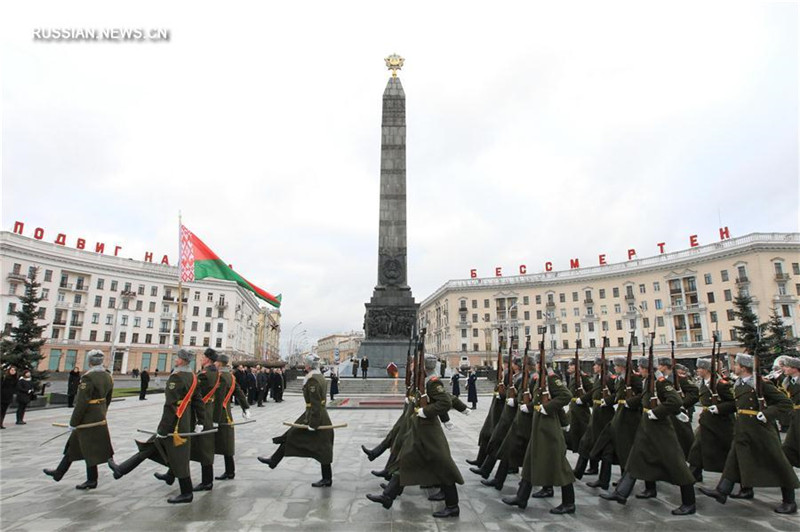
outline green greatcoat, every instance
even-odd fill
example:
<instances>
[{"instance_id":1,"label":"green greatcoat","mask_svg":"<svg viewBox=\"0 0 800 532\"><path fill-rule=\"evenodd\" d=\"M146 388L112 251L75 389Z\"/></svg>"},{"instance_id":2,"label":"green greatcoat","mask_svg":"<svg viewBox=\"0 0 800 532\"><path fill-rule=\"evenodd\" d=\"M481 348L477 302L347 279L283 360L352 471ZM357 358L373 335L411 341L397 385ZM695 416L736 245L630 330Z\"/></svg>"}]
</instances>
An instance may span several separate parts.
<instances>
[{"instance_id":1,"label":"green greatcoat","mask_svg":"<svg viewBox=\"0 0 800 532\"><path fill-rule=\"evenodd\" d=\"M587 375L581 372L581 379L583 387L583 394L577 388L577 380L574 378L570 380L569 386L569 390L573 396L570 403L568 414L568 418L570 429L566 436L567 446L570 451L574 452L578 452L581 440L588 429L591 416L591 411L593 384L591 378ZM582 404L577 404L579 399Z\"/></svg>"},{"instance_id":2,"label":"green greatcoat","mask_svg":"<svg viewBox=\"0 0 800 532\"><path fill-rule=\"evenodd\" d=\"M516 468L523 465L525 453L530 439L532 421L533 405L531 402L528 413L521 410L518 405L515 416L505 438L498 450L497 455L501 460L506 460L509 468ZM535 379L539 378L535 372L529 380L528 389L532 399L535 388ZM518 398L521 402L524 394L520 393Z\"/></svg>"},{"instance_id":3,"label":"green greatcoat","mask_svg":"<svg viewBox=\"0 0 800 532\"><path fill-rule=\"evenodd\" d=\"M214 441L215 445L214 454L228 456L235 456L235 435L233 411L233 404L232 397L235 396L243 411L249 409L249 405L244 393L238 385L228 366L219 367L220 383L215 394L213 406L214 413L213 420L218 426L218 431L215 435Z\"/></svg>"},{"instance_id":4,"label":"green greatcoat","mask_svg":"<svg viewBox=\"0 0 800 532\"><path fill-rule=\"evenodd\" d=\"M690 422L682 422L673 416L671 419L679 442L684 453L684 457L688 458L689 453L694 440L694 434L691 421L694 410L694 405L698 402L699 392L699 388L686 377L679 377L680 393L682 403L681 407L683 412L690 418ZM673 372L672 377L677 377L677 374Z\"/></svg>"},{"instance_id":5,"label":"green greatcoat","mask_svg":"<svg viewBox=\"0 0 800 532\"><path fill-rule=\"evenodd\" d=\"M599 437L605 427L609 425L614 415L613 402L613 398L615 394L615 384L616 376L612 374L608 374L606 382L606 387L609 397L607 401L603 399L603 393L600 375L595 375L592 388L592 400L593 408L588 428L579 443L578 451L580 455L588 458L590 456L596 441Z\"/></svg>"},{"instance_id":6,"label":"green greatcoat","mask_svg":"<svg viewBox=\"0 0 800 532\"><path fill-rule=\"evenodd\" d=\"M736 405L731 382L725 379L718 379L717 384L717 393L718 397L717 406L719 413L715 414L708 411L708 407L713 405L711 389L705 382L700 382L699 393L699 401L702 408L692 447L688 457L688 461L691 467L713 472L722 472L732 442L735 419Z\"/></svg>"},{"instance_id":7,"label":"green greatcoat","mask_svg":"<svg viewBox=\"0 0 800 532\"><path fill-rule=\"evenodd\" d=\"M202 415L203 405L200 397L196 390L191 394L189 393L197 376L191 371L182 370L187 366L179 366L170 375L165 386L165 403L163 408L162 417L157 429L158 434L166 436L161 438L154 436L145 442L136 442L141 452L154 445L158 452L153 454L150 458L158 463L168 466L176 478L186 478L190 477L189 463L191 451L191 437L185 438L183 442L176 442L173 433L186 433L191 432L193 415ZM190 401L190 405L185 408L182 416L178 419L178 410L185 400ZM197 412L193 413L196 408Z\"/></svg>"},{"instance_id":8,"label":"green greatcoat","mask_svg":"<svg viewBox=\"0 0 800 532\"><path fill-rule=\"evenodd\" d=\"M451 456L450 449L439 418L451 409L451 399L438 377L431 377L427 380L425 389L430 404L421 409L425 416L424 418L413 414L408 423L408 432L398 458L399 468L399 477L401 486L418 485L441 485L464 484L463 479Z\"/></svg>"},{"instance_id":9,"label":"green greatcoat","mask_svg":"<svg viewBox=\"0 0 800 532\"><path fill-rule=\"evenodd\" d=\"M101 366L95 366L96 369L90 369L81 377L74 408L70 421L70 426L74 427L106 420L107 409L112 397L113 389L113 380L110 374ZM72 461L85 460L88 466L94 466L107 462L114 454L107 425L75 430L71 433L64 450L64 454Z\"/></svg>"},{"instance_id":10,"label":"green greatcoat","mask_svg":"<svg viewBox=\"0 0 800 532\"><path fill-rule=\"evenodd\" d=\"M386 466L386 470L393 474L399 471L400 464L398 459L401 453L403 446L408 439L410 421L414 416L415 406L415 399L411 397L406 405L399 421L400 425L390 450L390 456Z\"/></svg>"},{"instance_id":11,"label":"green greatcoat","mask_svg":"<svg viewBox=\"0 0 800 532\"><path fill-rule=\"evenodd\" d=\"M192 429L199 425L205 430L213 429L214 419L214 411L216 391L221 383L220 374L214 365L210 364L197 373L197 387L196 391L202 399L204 406L202 413L192 409ZM215 433L193 437L191 445L191 460L198 462L203 465L210 465L214 464L215 444Z\"/></svg>"},{"instance_id":12,"label":"green greatcoat","mask_svg":"<svg viewBox=\"0 0 800 532\"><path fill-rule=\"evenodd\" d=\"M295 423L309 426L313 431L302 428L291 427L282 437L286 441L285 456L306 457L315 459L324 465L332 464L334 441L334 429L316 430L318 426L332 425L326 409L326 401L327 383L319 371L315 370L306 375L302 391L306 404L305 412L296 419Z\"/></svg>"},{"instance_id":13,"label":"green greatcoat","mask_svg":"<svg viewBox=\"0 0 800 532\"><path fill-rule=\"evenodd\" d=\"M506 402L503 407L501 414L493 430L491 437L488 442L487 447L487 454L492 455L496 455L506 436L516 415L517 409L517 400L515 400L513 406L509 406ZM514 378L514 384L517 389L521 384L521 375ZM506 401L508 401L508 396L506 393Z\"/></svg>"},{"instance_id":14,"label":"green greatcoat","mask_svg":"<svg viewBox=\"0 0 800 532\"><path fill-rule=\"evenodd\" d=\"M786 437L783 444L783 450L789 461L795 467L800 467L800 377L794 378L787 377L784 381L783 386L793 404L793 408Z\"/></svg>"},{"instance_id":15,"label":"green greatcoat","mask_svg":"<svg viewBox=\"0 0 800 532\"><path fill-rule=\"evenodd\" d=\"M506 397L505 393L500 394L498 390L498 386L496 386L494 392L493 398L483 425L479 434L478 444L480 448L485 448L488 444L494 430L495 426L499 420L505 406Z\"/></svg>"},{"instance_id":16,"label":"green greatcoat","mask_svg":"<svg viewBox=\"0 0 800 532\"><path fill-rule=\"evenodd\" d=\"M780 487L796 489L800 487L800 483L781 447L780 439L775 423L776 419L791 409L792 405L791 400L766 379L762 380L763 385L762 390L767 406L763 411L769 422L761 423L754 414L759 409L752 376L746 379L738 378L733 386L737 410L733 441L726 460L722 476L734 483L738 482L747 487Z\"/></svg>"},{"instance_id":17,"label":"green greatcoat","mask_svg":"<svg viewBox=\"0 0 800 532\"><path fill-rule=\"evenodd\" d=\"M618 377L615 398L616 410L611 422L600 436L592 451L592 456L597 456L616 464L625 465L631 450L641 420L643 383L640 374L632 373L630 380L631 393L629 398L624 374Z\"/></svg>"},{"instance_id":18,"label":"green greatcoat","mask_svg":"<svg viewBox=\"0 0 800 532\"><path fill-rule=\"evenodd\" d=\"M534 412L533 416L530 440L525 454L521 476L533 485L540 486L563 486L574 483L575 479L572 469L566 458L566 443L558 411L570 403L572 396L569 390L554 372L549 370L547 380L551 399L544 407L547 415L541 413L542 403L542 391L538 381L533 397L532 403Z\"/></svg>"},{"instance_id":19,"label":"green greatcoat","mask_svg":"<svg viewBox=\"0 0 800 532\"><path fill-rule=\"evenodd\" d=\"M647 481L665 481L678 486L694 484L695 480L687 465L670 418L679 413L682 403L681 398L670 382L660 376L655 383L655 388L658 404L652 411L657 417L656 421L649 418L651 393L647 388L647 382L645 378L642 398L643 414L625 468L634 478Z\"/></svg>"}]
</instances>

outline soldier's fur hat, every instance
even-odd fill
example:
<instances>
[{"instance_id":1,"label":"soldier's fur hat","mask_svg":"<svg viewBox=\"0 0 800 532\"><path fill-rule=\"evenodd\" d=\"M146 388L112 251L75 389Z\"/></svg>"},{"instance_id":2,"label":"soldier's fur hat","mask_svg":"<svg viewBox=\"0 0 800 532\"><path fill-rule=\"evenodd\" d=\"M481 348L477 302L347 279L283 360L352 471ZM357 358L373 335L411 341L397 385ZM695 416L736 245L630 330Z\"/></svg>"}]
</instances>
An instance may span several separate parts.
<instances>
[{"instance_id":1,"label":"soldier's fur hat","mask_svg":"<svg viewBox=\"0 0 800 532\"><path fill-rule=\"evenodd\" d=\"M102 365L104 358L104 353L100 350L96 349L88 352L87 354L88 360L88 365L92 366Z\"/></svg>"},{"instance_id":2,"label":"soldier's fur hat","mask_svg":"<svg viewBox=\"0 0 800 532\"><path fill-rule=\"evenodd\" d=\"M627 357L623 356L614 356L612 359L614 367L615 366L625 367L627 364Z\"/></svg>"},{"instance_id":3,"label":"soldier's fur hat","mask_svg":"<svg viewBox=\"0 0 800 532\"><path fill-rule=\"evenodd\" d=\"M703 358L699 358L701 359L697 359L696 364L697 369L711 370L711 359Z\"/></svg>"},{"instance_id":4,"label":"soldier's fur hat","mask_svg":"<svg viewBox=\"0 0 800 532\"><path fill-rule=\"evenodd\" d=\"M660 355L657 359L657 365L661 366L665 366L669 368L673 367L672 366L672 361L671 357L661 356Z\"/></svg>"},{"instance_id":5,"label":"soldier's fur hat","mask_svg":"<svg viewBox=\"0 0 800 532\"><path fill-rule=\"evenodd\" d=\"M649 357L640 357L638 360L638 367L641 369L648 369L649 367Z\"/></svg>"},{"instance_id":6,"label":"soldier's fur hat","mask_svg":"<svg viewBox=\"0 0 800 532\"><path fill-rule=\"evenodd\" d=\"M424 362L424 366L426 371L432 371L436 368L436 364L438 360L435 355L425 354Z\"/></svg>"},{"instance_id":7,"label":"soldier's fur hat","mask_svg":"<svg viewBox=\"0 0 800 532\"><path fill-rule=\"evenodd\" d=\"M177 355L180 359L190 362L194 360L195 356L195 351L183 348L178 350Z\"/></svg>"},{"instance_id":8,"label":"soldier's fur hat","mask_svg":"<svg viewBox=\"0 0 800 532\"><path fill-rule=\"evenodd\" d=\"M514 356L513 359L513 364L519 367L523 366L522 365L522 357L518 356Z\"/></svg>"},{"instance_id":9,"label":"soldier's fur hat","mask_svg":"<svg viewBox=\"0 0 800 532\"><path fill-rule=\"evenodd\" d=\"M217 353L217 361L224 365L228 365L230 361L230 359L229 355L222 353Z\"/></svg>"},{"instance_id":10,"label":"soldier's fur hat","mask_svg":"<svg viewBox=\"0 0 800 532\"><path fill-rule=\"evenodd\" d=\"M601 365L602 363L602 357L598 356L596 356L593 363L596 365Z\"/></svg>"},{"instance_id":11,"label":"soldier's fur hat","mask_svg":"<svg viewBox=\"0 0 800 532\"><path fill-rule=\"evenodd\" d=\"M685 372L689 372L690 371L688 367L682 364L676 362L675 367L676 370L680 370Z\"/></svg>"},{"instance_id":12,"label":"soldier's fur hat","mask_svg":"<svg viewBox=\"0 0 800 532\"><path fill-rule=\"evenodd\" d=\"M306 365L310 367L313 370L319 368L320 360L319 356L312 353L305 357L305 361Z\"/></svg>"},{"instance_id":13,"label":"soldier's fur hat","mask_svg":"<svg viewBox=\"0 0 800 532\"><path fill-rule=\"evenodd\" d=\"M783 362L784 366L800 369L800 358L795 357L785 356L785 357Z\"/></svg>"},{"instance_id":14,"label":"soldier's fur hat","mask_svg":"<svg viewBox=\"0 0 800 532\"><path fill-rule=\"evenodd\" d=\"M204 356L211 360L213 362L217 361L218 357L217 352L213 349L209 347L210 348L206 348L204 352Z\"/></svg>"},{"instance_id":15,"label":"soldier's fur hat","mask_svg":"<svg viewBox=\"0 0 800 532\"><path fill-rule=\"evenodd\" d=\"M743 367L750 368L752 369L754 366L753 356L745 353L738 353L735 358L735 363Z\"/></svg>"}]
</instances>

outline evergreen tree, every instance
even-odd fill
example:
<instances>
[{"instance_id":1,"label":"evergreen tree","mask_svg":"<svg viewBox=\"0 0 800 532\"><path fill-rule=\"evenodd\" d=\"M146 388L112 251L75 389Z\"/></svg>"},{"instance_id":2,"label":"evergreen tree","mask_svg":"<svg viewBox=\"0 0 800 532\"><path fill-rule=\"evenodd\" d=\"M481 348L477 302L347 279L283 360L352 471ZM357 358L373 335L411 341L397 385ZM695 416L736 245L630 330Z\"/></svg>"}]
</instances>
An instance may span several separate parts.
<instances>
[{"instance_id":1,"label":"evergreen tree","mask_svg":"<svg viewBox=\"0 0 800 532\"><path fill-rule=\"evenodd\" d=\"M38 294L38 290L41 284L36 281L39 269L33 269L24 282L24 294L18 297L21 304L20 308L10 313L17 318L17 325L11 328L10 338L4 338L0 343L0 360L3 366L12 365L17 367L21 371L27 369L31 370L34 389L37 389L38 382L48 377L47 371L38 371L38 363L42 359L41 348L46 341L40 337L46 326L37 324L39 310L37 305L43 300Z\"/></svg>"},{"instance_id":2,"label":"evergreen tree","mask_svg":"<svg viewBox=\"0 0 800 532\"><path fill-rule=\"evenodd\" d=\"M773 306L769 321L765 324L767 329L768 335L766 338L767 350L771 357L769 361L770 365L778 356L785 355L797 356L797 348L798 340L790 334L790 328L784 325L781 317L778 313L777 309Z\"/></svg>"},{"instance_id":3,"label":"evergreen tree","mask_svg":"<svg viewBox=\"0 0 800 532\"><path fill-rule=\"evenodd\" d=\"M758 317L753 311L751 307L752 303L752 297L741 292L734 299L733 303L735 308L734 315L742 324L734 326L737 338L741 346L750 354L758 353L761 367L765 367L765 363L767 358L765 351L764 339L760 331L765 330L764 325L758 323Z\"/></svg>"}]
</instances>

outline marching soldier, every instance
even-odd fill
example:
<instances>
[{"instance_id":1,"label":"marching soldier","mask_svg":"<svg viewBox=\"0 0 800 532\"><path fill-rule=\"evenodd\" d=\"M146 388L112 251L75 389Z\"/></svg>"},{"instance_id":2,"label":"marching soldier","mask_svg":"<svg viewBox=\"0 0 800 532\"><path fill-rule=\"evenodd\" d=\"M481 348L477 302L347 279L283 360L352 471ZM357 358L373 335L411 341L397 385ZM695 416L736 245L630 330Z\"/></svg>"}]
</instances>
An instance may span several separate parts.
<instances>
[{"instance_id":1,"label":"marching soldier","mask_svg":"<svg viewBox=\"0 0 800 532\"><path fill-rule=\"evenodd\" d=\"M234 430L232 397L236 399L237 403L242 409L244 419L250 419L249 404L244 392L238 384L229 367L229 356L223 353L219 353L216 358L215 365L219 373L220 383L215 393L213 406L214 410L213 420L219 430L215 435L215 442L214 453L224 457L225 471L214 479L218 480L230 480L235 478L235 434Z\"/></svg>"},{"instance_id":2,"label":"marching soldier","mask_svg":"<svg viewBox=\"0 0 800 532\"><path fill-rule=\"evenodd\" d=\"M506 377L504 373L495 385L492 401L489 408L483 425L480 432L478 441L479 449L478 455L475 460L467 460L467 463L474 466L482 466L487 456L487 449L495 427L499 420L506 404L506 393L505 386L501 386ZM503 340L501 336L500 341L500 348L502 351L503 345Z\"/></svg>"},{"instance_id":3,"label":"marching soldier","mask_svg":"<svg viewBox=\"0 0 800 532\"><path fill-rule=\"evenodd\" d=\"M154 473L155 477L171 486L178 478L180 489L179 495L168 498L169 503L189 503L194 499L189 465L191 450L189 435L191 430L192 416L204 418L202 398L197 392L197 377L189 366L195 355L192 350L180 349L175 360L175 368L168 378L165 389L165 403L162 416L155 435L145 442L136 442L140 451L119 465L111 459L107 463L114 473L114 478L118 479L130 472L148 458L169 468L166 474Z\"/></svg>"},{"instance_id":4,"label":"marching soldier","mask_svg":"<svg viewBox=\"0 0 800 532\"><path fill-rule=\"evenodd\" d=\"M86 464L87 480L75 487L81 490L95 489L98 484L98 472L97 465L108 461L114 454L106 421L107 410L113 394L113 379L103 366L104 354L99 350L91 350L87 355L89 368L80 379L74 408L69 425L70 435L64 450L63 458L55 469L44 469L44 473L59 482L73 461L84 460Z\"/></svg>"},{"instance_id":5,"label":"marching soldier","mask_svg":"<svg viewBox=\"0 0 800 532\"><path fill-rule=\"evenodd\" d=\"M532 431L523 462L522 477L515 497L506 497L501 500L506 504L525 509L534 484L548 488L552 497L552 486L561 486L562 500L560 505L549 510L553 514L575 514L574 474L566 458L566 443L559 414L564 406L570 404L572 396L568 389L551 368L546 368L547 377L537 379L532 402L533 410ZM541 373L542 358L540 353L537 357L537 373ZM543 363L549 362L546 356ZM524 410L529 408L523 404Z\"/></svg>"},{"instance_id":6,"label":"marching soldier","mask_svg":"<svg viewBox=\"0 0 800 532\"><path fill-rule=\"evenodd\" d=\"M381 503L386 509L391 508L394 500L405 486L414 485L440 486L444 494L445 508L433 513L433 517L440 518L459 516L457 484L463 484L463 479L452 458L447 440L442 428L439 417L451 409L451 398L438 376L432 375L436 367L436 356L425 355L424 366L430 376L426 378L425 393L419 400L429 402L425 407L421 401L409 423L408 432L398 458L398 468L381 495L368 494L367 498L374 502Z\"/></svg>"},{"instance_id":7,"label":"marching soldier","mask_svg":"<svg viewBox=\"0 0 800 532\"><path fill-rule=\"evenodd\" d=\"M201 425L206 432L214 428L215 400L215 395L221 383L221 377L215 365L217 354L214 349L208 348L204 352L200 370L197 375L197 390L202 399L204 407L202 412L193 411L193 429ZM215 449L215 434L206 434L195 437L191 444L191 460L201 463L201 483L193 487L193 491L204 491L213 489L213 468Z\"/></svg>"},{"instance_id":8,"label":"marching soldier","mask_svg":"<svg viewBox=\"0 0 800 532\"><path fill-rule=\"evenodd\" d=\"M793 408L786 437L783 444L783 450L789 461L794 467L800 467L800 358L786 356L784 360L783 369L785 377L783 381L783 386L793 403Z\"/></svg>"},{"instance_id":9,"label":"marching soldier","mask_svg":"<svg viewBox=\"0 0 800 532\"><path fill-rule=\"evenodd\" d=\"M607 369L603 365L602 357L596 357L593 364L594 379L592 387L592 401L593 407L589 425L579 444L579 456L574 471L575 478L580 479L587 473L586 468L589 463L591 452L604 427L610 423L615 413L613 398L615 391L615 374L609 374ZM604 371L606 375L605 391L602 384Z\"/></svg>"},{"instance_id":10,"label":"marching soldier","mask_svg":"<svg viewBox=\"0 0 800 532\"><path fill-rule=\"evenodd\" d=\"M571 377L568 387L572 397L568 411L568 415L570 430L566 435L567 449L573 452L578 452L580 441L588 429L591 416L592 390L592 382L591 378L575 366L574 360L569 362L568 371Z\"/></svg>"},{"instance_id":11,"label":"marching soldier","mask_svg":"<svg viewBox=\"0 0 800 532\"><path fill-rule=\"evenodd\" d=\"M794 490L800 486L798 479L781 447L780 439L775 423L775 419L792 408L792 402L770 382L759 375L753 375L753 356L746 354L737 354L734 368L737 378L733 388L737 411L733 440L719 483L714 490L699 488L702 493L724 504L731 493L734 483L740 482L743 490L758 487L781 487L782 502L774 511L781 514L792 514L797 512Z\"/></svg>"},{"instance_id":12,"label":"marching soldier","mask_svg":"<svg viewBox=\"0 0 800 532\"><path fill-rule=\"evenodd\" d=\"M688 461L696 481L702 482L702 471L722 472L725 464L725 458L729 452L733 436L733 430L735 419L736 405L733 394L732 385L730 381L712 374L711 359L698 359L696 373L701 378L699 390L699 401L702 408L694 438L694 442L690 450Z\"/></svg>"},{"instance_id":13,"label":"marching soldier","mask_svg":"<svg viewBox=\"0 0 800 532\"><path fill-rule=\"evenodd\" d=\"M326 408L326 392L327 384L319 369L320 360L317 355L311 354L306 357L306 374L303 387L303 395L306 402L306 408L304 412L294 423L303 427L292 427L282 435L273 439L279 446L270 458L258 457L259 461L274 469L285 456L289 456L314 458L321 464L322 480L312 483L312 487L332 487L332 464L334 441L334 432L332 428L319 428L332 426Z\"/></svg>"},{"instance_id":14,"label":"marching soldier","mask_svg":"<svg viewBox=\"0 0 800 532\"><path fill-rule=\"evenodd\" d=\"M681 491L681 506L672 511L672 515L689 515L695 513L694 479L687 466L670 417L679 414L682 402L680 396L669 381L661 374L650 375L652 357L642 357L639 362L640 372L646 383L642 396L643 414L625 468L625 472L612 493L600 494L602 498L625 504L638 478L645 481L645 490L637 495L637 498L652 498L657 496L656 481L666 481L679 486Z\"/></svg>"},{"instance_id":15,"label":"marching soldier","mask_svg":"<svg viewBox=\"0 0 800 532\"><path fill-rule=\"evenodd\" d=\"M671 418L679 442L684 453L684 457L687 458L694 440L694 435L691 424L694 407L698 400L699 390L697 386L690 381L686 372L687 368L677 364L673 369L671 357L658 357L658 370L667 380L671 382L680 395L682 403L679 414ZM678 374L683 367L683 375Z\"/></svg>"}]
</instances>

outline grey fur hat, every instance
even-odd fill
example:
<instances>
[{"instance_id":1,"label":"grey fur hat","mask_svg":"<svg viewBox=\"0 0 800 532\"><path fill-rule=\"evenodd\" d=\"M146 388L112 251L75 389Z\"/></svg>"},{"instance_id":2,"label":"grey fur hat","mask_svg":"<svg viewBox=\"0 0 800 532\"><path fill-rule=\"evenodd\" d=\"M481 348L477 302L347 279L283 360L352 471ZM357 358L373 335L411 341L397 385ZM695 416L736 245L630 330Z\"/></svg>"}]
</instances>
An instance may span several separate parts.
<instances>
[{"instance_id":1,"label":"grey fur hat","mask_svg":"<svg viewBox=\"0 0 800 532\"><path fill-rule=\"evenodd\" d=\"M104 354L101 350L95 349L87 352L88 363L90 366L94 366L101 365L104 360Z\"/></svg>"},{"instance_id":2,"label":"grey fur hat","mask_svg":"<svg viewBox=\"0 0 800 532\"><path fill-rule=\"evenodd\" d=\"M649 357L640 357L638 360L638 367L641 369L648 369L649 367Z\"/></svg>"},{"instance_id":3,"label":"grey fur hat","mask_svg":"<svg viewBox=\"0 0 800 532\"><path fill-rule=\"evenodd\" d=\"M217 352L213 349L209 347L205 349L204 354L209 359L214 362L217 361L218 356Z\"/></svg>"},{"instance_id":4,"label":"grey fur hat","mask_svg":"<svg viewBox=\"0 0 800 532\"><path fill-rule=\"evenodd\" d=\"M786 356L783 362L784 366L800 369L800 358L788 356Z\"/></svg>"},{"instance_id":5,"label":"grey fur hat","mask_svg":"<svg viewBox=\"0 0 800 532\"><path fill-rule=\"evenodd\" d=\"M217 361L224 365L228 365L230 361L230 359L229 355L222 353L217 353L217 357L216 361Z\"/></svg>"},{"instance_id":6,"label":"grey fur hat","mask_svg":"<svg viewBox=\"0 0 800 532\"><path fill-rule=\"evenodd\" d=\"M661 356L660 355L657 359L657 365L662 365L671 368L672 366L672 361L671 357Z\"/></svg>"},{"instance_id":7,"label":"grey fur hat","mask_svg":"<svg viewBox=\"0 0 800 532\"><path fill-rule=\"evenodd\" d=\"M180 348L177 353L177 357L188 362L194 361L195 356L195 352L192 350Z\"/></svg>"},{"instance_id":8,"label":"grey fur hat","mask_svg":"<svg viewBox=\"0 0 800 532\"><path fill-rule=\"evenodd\" d=\"M701 359L697 359L696 364L697 369L711 370L711 360L706 358L699 358Z\"/></svg>"},{"instance_id":9,"label":"grey fur hat","mask_svg":"<svg viewBox=\"0 0 800 532\"><path fill-rule=\"evenodd\" d=\"M424 362L425 370L430 371L434 370L438 361L437 357L435 355L425 354Z\"/></svg>"},{"instance_id":10,"label":"grey fur hat","mask_svg":"<svg viewBox=\"0 0 800 532\"><path fill-rule=\"evenodd\" d=\"M615 366L626 367L627 365L627 357L625 356L614 356L612 359L614 367Z\"/></svg>"},{"instance_id":11,"label":"grey fur hat","mask_svg":"<svg viewBox=\"0 0 800 532\"><path fill-rule=\"evenodd\" d=\"M305 357L305 361L306 365L312 369L318 369L320 364L320 357L312 353Z\"/></svg>"},{"instance_id":12,"label":"grey fur hat","mask_svg":"<svg viewBox=\"0 0 800 532\"><path fill-rule=\"evenodd\" d=\"M754 363L752 355L744 353L738 353L735 358L735 363L743 367L752 368L754 367Z\"/></svg>"}]
</instances>

